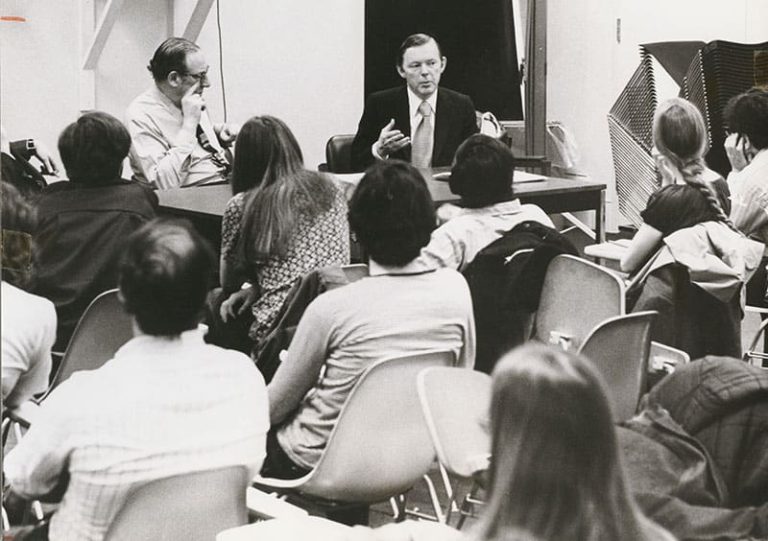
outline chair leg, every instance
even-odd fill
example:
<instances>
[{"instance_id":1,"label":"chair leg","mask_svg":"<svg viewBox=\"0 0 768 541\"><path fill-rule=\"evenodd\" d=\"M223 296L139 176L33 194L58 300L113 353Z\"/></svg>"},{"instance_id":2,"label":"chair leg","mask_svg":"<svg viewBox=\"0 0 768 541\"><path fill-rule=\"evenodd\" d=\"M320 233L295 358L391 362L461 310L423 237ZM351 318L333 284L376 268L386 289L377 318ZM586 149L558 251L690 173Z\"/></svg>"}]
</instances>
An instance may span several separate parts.
<instances>
[{"instance_id":1,"label":"chair leg","mask_svg":"<svg viewBox=\"0 0 768 541\"><path fill-rule=\"evenodd\" d=\"M446 521L450 520L450 516L452 512L458 512L458 507L455 500L455 494L447 471L443 465L438 462L439 469L446 494L449 501L446 511Z\"/></svg>"},{"instance_id":2,"label":"chair leg","mask_svg":"<svg viewBox=\"0 0 768 541\"><path fill-rule=\"evenodd\" d=\"M433 508L437 521L444 524L446 523L446 517L442 510L439 499L438 499L435 487L432 481L426 473L423 478L427 486Z\"/></svg>"},{"instance_id":3,"label":"chair leg","mask_svg":"<svg viewBox=\"0 0 768 541\"><path fill-rule=\"evenodd\" d=\"M462 528L467 517L472 515L471 507L476 503L481 503L476 497L477 492L480 488L478 483L475 481L469 493L465 496L459 509L459 518L456 527L459 531Z\"/></svg>"},{"instance_id":4,"label":"chair leg","mask_svg":"<svg viewBox=\"0 0 768 541\"><path fill-rule=\"evenodd\" d=\"M394 522L403 522L406 517L406 494L401 494L390 498L390 504L393 510Z\"/></svg>"}]
</instances>

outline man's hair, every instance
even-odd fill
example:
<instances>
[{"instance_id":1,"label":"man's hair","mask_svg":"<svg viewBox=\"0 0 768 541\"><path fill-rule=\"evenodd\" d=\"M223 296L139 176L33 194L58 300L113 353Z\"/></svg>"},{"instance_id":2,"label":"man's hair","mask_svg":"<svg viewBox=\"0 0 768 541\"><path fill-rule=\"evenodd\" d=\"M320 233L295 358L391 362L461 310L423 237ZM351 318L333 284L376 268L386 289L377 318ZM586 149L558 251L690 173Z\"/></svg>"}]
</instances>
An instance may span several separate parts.
<instances>
[{"instance_id":1,"label":"man's hair","mask_svg":"<svg viewBox=\"0 0 768 541\"><path fill-rule=\"evenodd\" d=\"M510 148L499 141L489 136L481 134L476 134L471 136L462 143L457 150L452 169L449 183L452 192L462 197L462 205L473 208L483 207L502 201L509 200L513 194L512 186L515 164L514 156Z\"/></svg>"},{"instance_id":2,"label":"man's hair","mask_svg":"<svg viewBox=\"0 0 768 541\"><path fill-rule=\"evenodd\" d=\"M129 237L119 268L119 285L127 312L133 314L139 327L144 333L152 335L171 336L196 327L201 318L210 280L214 267L214 256L211 247L186 221L156 219L141 227Z\"/></svg>"},{"instance_id":3,"label":"man's hair","mask_svg":"<svg viewBox=\"0 0 768 541\"><path fill-rule=\"evenodd\" d=\"M423 33L417 33L408 36L399 47L396 65L402 67L404 55L407 49L423 45L430 41L434 41L438 49L439 56L442 57L442 51L439 43L433 36Z\"/></svg>"},{"instance_id":4,"label":"man's hair","mask_svg":"<svg viewBox=\"0 0 768 541\"><path fill-rule=\"evenodd\" d=\"M433 202L424 180L419 171L409 164L395 160L376 163L368 169L358 185L350 201L348 217L351 229L366 252L378 263L391 266L403 266L417 257L422 247L428 243L436 222Z\"/></svg>"},{"instance_id":5,"label":"man's hair","mask_svg":"<svg viewBox=\"0 0 768 541\"><path fill-rule=\"evenodd\" d=\"M37 225L37 219L36 208L29 202L23 196L13 184L3 181L0 189L2 193L1 201L2 207L2 279L20 288L25 288L29 285L33 274L34 254L33 234Z\"/></svg>"},{"instance_id":6,"label":"man's hair","mask_svg":"<svg viewBox=\"0 0 768 541\"><path fill-rule=\"evenodd\" d=\"M748 91L731 98L728 102L724 112L725 121L730 132L747 136L752 145L759 150L768 148L768 90L753 88Z\"/></svg>"},{"instance_id":7,"label":"man's hair","mask_svg":"<svg viewBox=\"0 0 768 541\"><path fill-rule=\"evenodd\" d=\"M121 175L123 161L128 154L131 144L131 138L126 128L118 119L104 112L95 111L84 114L76 121L65 128L59 137L58 144L60 155L70 181L88 184L98 184L107 182Z\"/></svg>"},{"instance_id":8,"label":"man's hair","mask_svg":"<svg viewBox=\"0 0 768 541\"><path fill-rule=\"evenodd\" d=\"M185 73L187 68L186 63L186 58L189 53L197 51L200 49L198 45L184 38L172 37L167 39L158 47L149 63L148 68L156 82L160 82L165 80L170 72L177 71L181 73Z\"/></svg>"}]
</instances>

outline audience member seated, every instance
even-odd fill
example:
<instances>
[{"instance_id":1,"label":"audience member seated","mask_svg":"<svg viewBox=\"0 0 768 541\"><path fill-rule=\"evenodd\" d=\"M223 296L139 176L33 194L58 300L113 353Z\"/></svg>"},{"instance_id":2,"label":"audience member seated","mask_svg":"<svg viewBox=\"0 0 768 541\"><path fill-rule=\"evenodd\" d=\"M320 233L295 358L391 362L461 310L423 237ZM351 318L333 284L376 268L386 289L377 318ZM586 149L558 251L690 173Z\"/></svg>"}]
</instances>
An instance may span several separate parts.
<instances>
[{"instance_id":1,"label":"audience member seated","mask_svg":"<svg viewBox=\"0 0 768 541\"><path fill-rule=\"evenodd\" d=\"M126 112L126 124L133 140L130 157L135 178L161 189L198 185L226 181L230 169L229 158L224 151L235 140L239 127L234 124L213 124L208 114L202 94L210 84L208 77L209 65L198 45L185 39L172 37L163 42L156 50L148 66L155 84L132 101Z\"/></svg>"},{"instance_id":2,"label":"audience member seated","mask_svg":"<svg viewBox=\"0 0 768 541\"><path fill-rule=\"evenodd\" d=\"M433 204L424 180L417 170L404 162L392 161L378 164L369 169L358 185L350 202L349 224L369 256L370 276L322 294L309 305L301 320L284 360L268 387L272 428L268 436L267 458L261 474L266 477L295 478L308 473L318 462L339 413L359 377L373 362L387 358L438 349L455 351L457 365L471 367L474 361L475 344L471 301L466 283L458 272L451 269L425 270L415 261L421 249L428 241L435 222Z\"/></svg>"},{"instance_id":3,"label":"audience member seated","mask_svg":"<svg viewBox=\"0 0 768 541\"><path fill-rule=\"evenodd\" d=\"M660 105L654 117L653 132L658 167L664 186L650 197L646 208L641 214L644 220L621 262L623 271L636 271L644 265L634 278L638 286L630 295L633 310L657 310L660 314L654 325L652 339L686 351L693 358L714 354L737 356L741 354L741 320L745 294L744 286L757 268L763 252L763 245L747 238L736 229L726 213L727 201L724 181L706 169L703 157L707 144L707 133L702 116L694 105L680 98L674 98Z\"/></svg>"},{"instance_id":4,"label":"audience member seated","mask_svg":"<svg viewBox=\"0 0 768 541\"><path fill-rule=\"evenodd\" d=\"M199 322L214 265L213 252L188 224L154 221L142 227L128 239L120 267L120 298L134 319L135 337L123 346L101 369L76 373L60 385L44 401L33 425L5 460L4 470L13 492L25 498L64 498L50 521L50 540L101 540L132 489L153 480L181 474L242 465L252 477L259 470L264 456L268 404L263 379L247 355L205 344Z\"/></svg>"},{"instance_id":5,"label":"audience member seated","mask_svg":"<svg viewBox=\"0 0 768 541\"><path fill-rule=\"evenodd\" d=\"M1 324L2 390L2 402L5 407L11 408L47 389L51 367L51 349L55 341L56 325L56 315L54 305L48 300L24 291L30 277L33 258L32 232L35 226L34 210L14 186L3 182L2 189L2 290L0 298L2 306Z\"/></svg>"},{"instance_id":6,"label":"audience member seated","mask_svg":"<svg viewBox=\"0 0 768 541\"><path fill-rule=\"evenodd\" d=\"M476 134L468 138L457 150L450 178L450 190L461 197L460 208L454 207L453 217L433 232L429 244L422 250L421 260L430 265L453 268L463 271L479 251L523 221L533 220L549 227L554 227L552 221L538 206L531 204L522 204L515 198L512 184L515 165L514 156L509 148L501 142L486 135Z\"/></svg>"},{"instance_id":7,"label":"audience member seated","mask_svg":"<svg viewBox=\"0 0 768 541\"><path fill-rule=\"evenodd\" d=\"M346 219L347 204L343 191L332 177L305 169L302 154L297 141L285 123L274 117L265 116L251 118L243 127L237 139L232 183L234 196L227 204L223 217L220 280L225 298L218 313L225 324L250 310L254 318L247 335L255 345L266 335L295 280L308 272L321 267L349 263L349 231ZM245 282L252 284L243 289Z\"/></svg>"},{"instance_id":8,"label":"audience member seated","mask_svg":"<svg viewBox=\"0 0 768 541\"><path fill-rule=\"evenodd\" d=\"M378 159L396 158L411 162L415 167L449 166L457 148L466 138L478 131L475 108L469 96L438 86L447 63L436 40L431 36L419 33L407 37L400 47L396 64L397 73L405 80L406 85L373 93L367 99L351 151L352 167L361 171Z\"/></svg>"},{"instance_id":9,"label":"audience member seated","mask_svg":"<svg viewBox=\"0 0 768 541\"><path fill-rule=\"evenodd\" d=\"M617 442L604 383L591 365L582 358L540 344L531 344L514 350L500 360L493 373L490 429L492 437L489 497L478 526L477 537L484 540L514 538L515 534L541 541L568 539L615 540L619 539L650 540L673 539L669 534L643 516L628 491L618 454Z\"/></svg>"},{"instance_id":10,"label":"audience member seated","mask_svg":"<svg viewBox=\"0 0 768 541\"><path fill-rule=\"evenodd\" d=\"M753 89L731 99L726 108L724 115L730 134L726 141L725 146L732 170L728 178L729 185L733 193L731 218L736 226L747 235L768 244L768 90ZM768 281L765 269L768 259L764 258L756 275L750 282L748 290L748 304L767 307L766 292Z\"/></svg>"},{"instance_id":11,"label":"audience member seated","mask_svg":"<svg viewBox=\"0 0 768 541\"><path fill-rule=\"evenodd\" d=\"M4 128L0 125L0 146L2 162L2 172L0 177L4 181L13 185L23 195L29 198L35 196L47 184L42 174L53 175L59 173L56 164L43 144L32 139L27 139L10 142ZM33 156L41 163L41 170L37 170L29 161Z\"/></svg>"},{"instance_id":12,"label":"audience member seated","mask_svg":"<svg viewBox=\"0 0 768 541\"><path fill-rule=\"evenodd\" d=\"M728 218L730 204L727 184L718 174L707 168L704 159L708 143L706 126L699 110L691 103L681 98L674 98L664 102L658 107L654 116L653 129L654 148L653 153L661 180L662 187L649 198L646 208L641 214L643 222L621 262L622 270L629 272L637 270L658 250L663 240L677 231L704 222L721 222L733 227Z\"/></svg>"},{"instance_id":13,"label":"audience member seated","mask_svg":"<svg viewBox=\"0 0 768 541\"><path fill-rule=\"evenodd\" d=\"M644 516L629 493L621 463L604 384L594 368L583 358L540 344L531 343L514 350L501 359L494 370L489 426L492 453L487 485L488 494L477 525L469 532L458 532L441 524L407 521L374 529L359 527L333 535L329 527L323 539L366 541L393 541L470 540L477 541L515 540L558 541L568 539L598 541L672 541L674 537ZM309 528L316 524L317 518L304 519ZM297 531L296 519L291 519L290 530Z\"/></svg>"},{"instance_id":14,"label":"audience member seated","mask_svg":"<svg viewBox=\"0 0 768 541\"><path fill-rule=\"evenodd\" d=\"M43 190L38 203L39 222L35 235L38 258L33 292L49 299L55 304L59 322L55 350L64 351L79 319L88 305L99 293L117 286L117 264L127 236L154 217L158 203L156 195L146 186L120 179L123 163L131 144L127 130L117 119L104 112L91 112L83 115L63 131L59 139L59 149L69 180L52 184Z\"/></svg>"}]
</instances>

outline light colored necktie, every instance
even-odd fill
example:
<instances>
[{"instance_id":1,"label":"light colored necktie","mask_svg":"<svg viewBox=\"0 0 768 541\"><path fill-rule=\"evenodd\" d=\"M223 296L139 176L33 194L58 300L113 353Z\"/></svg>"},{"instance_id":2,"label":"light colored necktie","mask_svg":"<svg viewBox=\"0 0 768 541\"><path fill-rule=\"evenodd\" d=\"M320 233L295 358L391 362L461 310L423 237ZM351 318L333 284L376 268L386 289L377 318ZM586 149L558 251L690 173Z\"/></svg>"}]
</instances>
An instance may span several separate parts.
<instances>
[{"instance_id":1,"label":"light colored necktie","mask_svg":"<svg viewBox=\"0 0 768 541\"><path fill-rule=\"evenodd\" d=\"M412 139L412 157L411 162L415 167L428 168L431 166L433 149L433 133L434 129L433 120L432 109L427 101L422 101L419 107L419 113L423 116L417 127Z\"/></svg>"}]
</instances>

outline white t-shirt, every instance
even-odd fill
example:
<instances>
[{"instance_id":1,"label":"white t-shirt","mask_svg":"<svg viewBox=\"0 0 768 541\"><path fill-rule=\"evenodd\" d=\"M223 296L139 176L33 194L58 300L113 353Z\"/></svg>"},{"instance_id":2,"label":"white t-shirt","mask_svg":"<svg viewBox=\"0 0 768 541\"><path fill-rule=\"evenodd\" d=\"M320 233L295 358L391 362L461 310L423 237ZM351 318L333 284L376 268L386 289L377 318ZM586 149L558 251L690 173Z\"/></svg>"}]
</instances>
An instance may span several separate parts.
<instances>
[{"instance_id":1,"label":"white t-shirt","mask_svg":"<svg viewBox=\"0 0 768 541\"><path fill-rule=\"evenodd\" d=\"M47 299L26 292L8 283L2 281L2 310L2 402L8 407L14 406L47 389L51 367L51 349L55 341L57 321L53 303Z\"/></svg>"}]
</instances>

